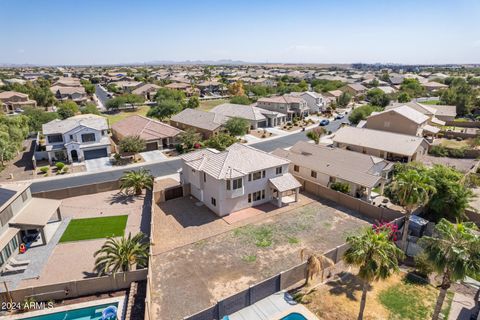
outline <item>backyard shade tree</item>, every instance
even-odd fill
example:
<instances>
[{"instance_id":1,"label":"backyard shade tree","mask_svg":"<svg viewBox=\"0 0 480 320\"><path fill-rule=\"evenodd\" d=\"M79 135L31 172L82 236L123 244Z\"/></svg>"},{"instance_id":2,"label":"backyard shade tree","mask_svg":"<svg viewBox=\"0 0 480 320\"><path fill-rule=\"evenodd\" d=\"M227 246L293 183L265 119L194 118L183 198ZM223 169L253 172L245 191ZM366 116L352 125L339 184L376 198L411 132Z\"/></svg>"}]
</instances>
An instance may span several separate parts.
<instances>
[{"instance_id":1,"label":"backyard shade tree","mask_svg":"<svg viewBox=\"0 0 480 320\"><path fill-rule=\"evenodd\" d=\"M149 243L145 235L141 232L132 237L130 232L127 238L124 236L120 238L109 237L99 250L94 253L95 261L95 271L101 275L110 274L114 274L120 272L126 272L134 269L135 266L145 267L148 261Z\"/></svg>"},{"instance_id":2,"label":"backyard shade tree","mask_svg":"<svg viewBox=\"0 0 480 320\"><path fill-rule=\"evenodd\" d=\"M128 104L134 105L143 103L145 99L144 98L143 96L132 94L123 94L125 95L118 96L114 98L107 101L105 107L110 110L117 110L124 107Z\"/></svg>"},{"instance_id":3,"label":"backyard shade tree","mask_svg":"<svg viewBox=\"0 0 480 320\"><path fill-rule=\"evenodd\" d=\"M251 103L250 99L246 96L244 95L242 96L235 96L230 99L230 103L235 104L250 105Z\"/></svg>"},{"instance_id":4,"label":"backyard shade tree","mask_svg":"<svg viewBox=\"0 0 480 320\"><path fill-rule=\"evenodd\" d=\"M229 133L232 136L242 136L248 133L249 127L250 129L250 124L248 120L242 118L234 117L228 120L225 124L225 128Z\"/></svg>"},{"instance_id":5,"label":"backyard shade tree","mask_svg":"<svg viewBox=\"0 0 480 320\"><path fill-rule=\"evenodd\" d=\"M352 98L352 95L346 92L344 92L339 96L338 101L338 106L342 107L346 107L350 102Z\"/></svg>"},{"instance_id":6,"label":"backyard shade tree","mask_svg":"<svg viewBox=\"0 0 480 320\"><path fill-rule=\"evenodd\" d=\"M406 103L410 101L411 99L410 95L406 92L403 92L398 95L398 102L401 103Z\"/></svg>"},{"instance_id":7,"label":"backyard shade tree","mask_svg":"<svg viewBox=\"0 0 480 320\"><path fill-rule=\"evenodd\" d=\"M421 171L413 169L409 169L398 173L394 178L392 185L392 192L395 193L399 203L405 210L405 219L401 243L401 248L405 251L406 249L409 227L410 218L414 209L427 203L431 197L436 191L431 178L427 175L425 171Z\"/></svg>"},{"instance_id":8,"label":"backyard shade tree","mask_svg":"<svg viewBox=\"0 0 480 320\"><path fill-rule=\"evenodd\" d=\"M157 101L157 105L153 107L147 112L147 116L156 118L160 120L163 120L170 117L175 114L180 113L178 112L182 111L182 107L181 103L175 100L171 99L166 99L168 100L161 100Z\"/></svg>"},{"instance_id":9,"label":"backyard shade tree","mask_svg":"<svg viewBox=\"0 0 480 320\"><path fill-rule=\"evenodd\" d=\"M75 116L79 111L78 105L75 102L71 101L60 102L57 108L57 112L61 119L67 119L67 118Z\"/></svg>"},{"instance_id":10,"label":"backyard shade tree","mask_svg":"<svg viewBox=\"0 0 480 320\"><path fill-rule=\"evenodd\" d=\"M8 161L13 159L21 148L23 142L29 132L28 118L24 115L8 116L0 115L0 161L3 166L4 161Z\"/></svg>"},{"instance_id":11,"label":"backyard shade tree","mask_svg":"<svg viewBox=\"0 0 480 320\"><path fill-rule=\"evenodd\" d=\"M442 276L442 280L439 293L432 318L434 320L439 319L439 315L448 290L451 286L452 282L464 279L467 274L474 274L478 275L480 272L480 238L477 232L476 226L471 222L467 222L455 224L443 219L435 226L436 237L423 236L419 241L420 246L424 249L427 259L438 273Z\"/></svg>"},{"instance_id":12,"label":"backyard shade tree","mask_svg":"<svg viewBox=\"0 0 480 320\"><path fill-rule=\"evenodd\" d=\"M419 83L418 79L410 78L405 78L402 83L400 87L400 91L403 92L407 93L410 97L420 97L424 95L425 93L425 88Z\"/></svg>"},{"instance_id":13,"label":"backyard shade tree","mask_svg":"<svg viewBox=\"0 0 480 320\"><path fill-rule=\"evenodd\" d=\"M390 240L390 236L388 232L384 230L378 230L376 231L371 228L366 228L360 235L348 236L346 240L349 245L349 249L344 253L343 259L348 264L359 268L358 276L362 281L362 295L360 303L360 309L357 320L362 320L365 307L368 289L372 281L380 280L388 278L394 272L398 271L398 259L403 256L402 251Z\"/></svg>"},{"instance_id":14,"label":"backyard shade tree","mask_svg":"<svg viewBox=\"0 0 480 320\"><path fill-rule=\"evenodd\" d=\"M187 129L181 133L180 132L179 139L181 143L182 143L184 148L188 150L193 148L195 144L199 142L201 138L200 134L195 131L194 129L190 128L188 129Z\"/></svg>"},{"instance_id":15,"label":"backyard shade tree","mask_svg":"<svg viewBox=\"0 0 480 320\"><path fill-rule=\"evenodd\" d=\"M381 107L383 108L387 106L390 102L390 97L386 94L380 89L376 88L372 89L367 92L367 99L371 105Z\"/></svg>"},{"instance_id":16,"label":"backyard shade tree","mask_svg":"<svg viewBox=\"0 0 480 320\"><path fill-rule=\"evenodd\" d=\"M243 86L243 82L239 81L236 81L236 82L229 85L228 87L228 91L230 95L235 96L244 96L245 94L244 88Z\"/></svg>"},{"instance_id":17,"label":"backyard shade tree","mask_svg":"<svg viewBox=\"0 0 480 320\"><path fill-rule=\"evenodd\" d=\"M315 142L315 144L319 144L319 143L321 136L325 134L326 132L324 128L318 127L307 132L306 135L307 137Z\"/></svg>"},{"instance_id":18,"label":"backyard shade tree","mask_svg":"<svg viewBox=\"0 0 480 320\"><path fill-rule=\"evenodd\" d=\"M47 112L41 109L37 108L30 107L26 107L24 110L23 115L27 117L31 133L32 132L37 132L42 130L42 125L60 117L57 112Z\"/></svg>"},{"instance_id":19,"label":"backyard shade tree","mask_svg":"<svg viewBox=\"0 0 480 320\"><path fill-rule=\"evenodd\" d=\"M136 135L134 136L128 136L121 140L119 144L119 146L120 152L125 153L133 153L135 158L137 153L144 151L146 147L146 143L144 139L140 138L140 136Z\"/></svg>"},{"instance_id":20,"label":"backyard shade tree","mask_svg":"<svg viewBox=\"0 0 480 320\"><path fill-rule=\"evenodd\" d=\"M231 145L237 142L237 138L228 134L223 133L219 133L219 134L213 136L209 138L209 139L205 141L205 145L210 148L213 148L217 150L222 151L229 147Z\"/></svg>"},{"instance_id":21,"label":"backyard shade tree","mask_svg":"<svg viewBox=\"0 0 480 320\"><path fill-rule=\"evenodd\" d=\"M357 108L356 108L350 113L349 117L349 121L353 124L358 124L361 120L365 120L372 112L381 110L380 108L370 105L364 105Z\"/></svg>"},{"instance_id":22,"label":"backyard shade tree","mask_svg":"<svg viewBox=\"0 0 480 320\"><path fill-rule=\"evenodd\" d=\"M133 190L135 195L141 195L143 189L151 190L153 186L153 181L154 179L149 170L141 168L140 170L136 171L128 171L124 173L120 180L121 184L120 185L120 189L123 193L124 191L128 194L131 194Z\"/></svg>"},{"instance_id":23,"label":"backyard shade tree","mask_svg":"<svg viewBox=\"0 0 480 320\"><path fill-rule=\"evenodd\" d=\"M100 112L95 104L91 103L87 103L85 106L80 109L81 113L84 114L91 114L100 115Z\"/></svg>"},{"instance_id":24,"label":"backyard shade tree","mask_svg":"<svg viewBox=\"0 0 480 320\"><path fill-rule=\"evenodd\" d=\"M190 97L187 103L186 107L191 109L195 109L199 107L200 105L200 101L197 95L194 96Z\"/></svg>"}]
</instances>

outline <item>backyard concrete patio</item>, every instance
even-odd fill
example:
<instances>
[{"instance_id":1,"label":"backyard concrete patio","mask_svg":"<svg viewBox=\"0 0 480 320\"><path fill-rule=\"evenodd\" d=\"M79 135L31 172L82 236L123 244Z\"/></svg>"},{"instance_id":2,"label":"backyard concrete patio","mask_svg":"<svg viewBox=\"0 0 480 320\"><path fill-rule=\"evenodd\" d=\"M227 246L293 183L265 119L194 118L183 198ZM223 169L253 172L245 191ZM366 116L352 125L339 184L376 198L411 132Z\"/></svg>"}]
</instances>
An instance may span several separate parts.
<instances>
[{"instance_id":1,"label":"backyard concrete patio","mask_svg":"<svg viewBox=\"0 0 480 320\"><path fill-rule=\"evenodd\" d=\"M194 201L187 198L173 200L160 205L160 209L154 213L155 243L151 266L152 270L152 308L157 319L178 319L209 307L217 301L300 263L299 253L302 247L319 254L344 243L346 236L369 224L354 212L329 202L307 195L302 195L299 203L249 217L233 224L229 224L220 218L215 218L212 213L201 207L196 207ZM172 241L173 236L177 242Z\"/></svg>"}]
</instances>

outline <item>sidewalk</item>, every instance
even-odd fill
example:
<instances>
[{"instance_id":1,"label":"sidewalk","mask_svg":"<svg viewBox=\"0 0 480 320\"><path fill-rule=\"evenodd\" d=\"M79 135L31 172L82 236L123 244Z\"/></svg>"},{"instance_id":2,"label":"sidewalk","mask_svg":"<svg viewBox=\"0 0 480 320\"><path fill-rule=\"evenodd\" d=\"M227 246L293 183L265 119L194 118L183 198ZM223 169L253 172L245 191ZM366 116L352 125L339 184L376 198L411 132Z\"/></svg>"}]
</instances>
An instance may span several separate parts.
<instances>
[{"instance_id":1,"label":"sidewalk","mask_svg":"<svg viewBox=\"0 0 480 320\"><path fill-rule=\"evenodd\" d=\"M471 315L474 313L475 305L474 299L459 293L455 293L452 301L451 308L449 315L448 320L470 320Z\"/></svg>"}]
</instances>

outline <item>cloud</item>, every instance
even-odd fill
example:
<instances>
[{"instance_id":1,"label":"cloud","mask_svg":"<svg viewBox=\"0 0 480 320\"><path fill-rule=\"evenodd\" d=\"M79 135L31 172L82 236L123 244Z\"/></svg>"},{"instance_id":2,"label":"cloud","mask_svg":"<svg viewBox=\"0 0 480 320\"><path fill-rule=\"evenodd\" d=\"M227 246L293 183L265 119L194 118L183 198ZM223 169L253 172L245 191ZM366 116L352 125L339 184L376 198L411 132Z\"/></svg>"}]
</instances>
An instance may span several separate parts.
<instances>
[{"instance_id":1,"label":"cloud","mask_svg":"<svg viewBox=\"0 0 480 320\"><path fill-rule=\"evenodd\" d=\"M25 49L19 49L16 51L20 54L21 54L25 53Z\"/></svg>"}]
</instances>

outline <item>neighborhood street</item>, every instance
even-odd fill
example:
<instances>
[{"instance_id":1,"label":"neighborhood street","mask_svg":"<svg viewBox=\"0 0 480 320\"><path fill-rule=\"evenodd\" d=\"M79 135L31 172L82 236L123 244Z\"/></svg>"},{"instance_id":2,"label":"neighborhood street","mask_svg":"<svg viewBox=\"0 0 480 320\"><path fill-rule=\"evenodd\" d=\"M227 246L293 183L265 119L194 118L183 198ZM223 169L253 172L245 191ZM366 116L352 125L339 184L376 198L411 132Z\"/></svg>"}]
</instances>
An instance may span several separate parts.
<instances>
[{"instance_id":1,"label":"neighborhood street","mask_svg":"<svg viewBox=\"0 0 480 320\"><path fill-rule=\"evenodd\" d=\"M106 171L90 173L84 173L69 177L40 179L32 181L31 189L32 193L55 190L71 187L92 184L101 182L118 180L122 176L125 171L143 168L150 170L152 174L156 177L177 173L181 166L181 159L174 159L163 161L151 162L140 165L119 168ZM266 141L250 144L256 148L268 152L270 152L278 148L286 148L291 146L298 141L308 141L305 132L298 132ZM330 124L324 127L327 131L335 132L339 128L341 124L347 121L346 119L330 121Z\"/></svg>"}]
</instances>

